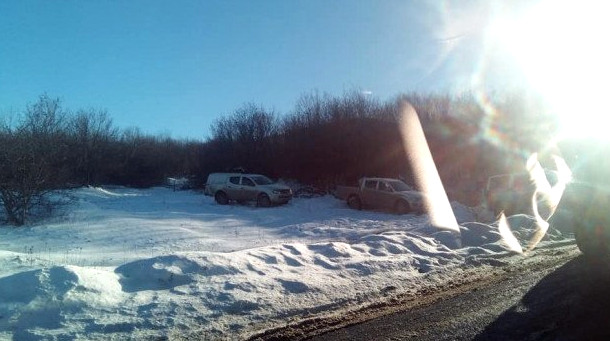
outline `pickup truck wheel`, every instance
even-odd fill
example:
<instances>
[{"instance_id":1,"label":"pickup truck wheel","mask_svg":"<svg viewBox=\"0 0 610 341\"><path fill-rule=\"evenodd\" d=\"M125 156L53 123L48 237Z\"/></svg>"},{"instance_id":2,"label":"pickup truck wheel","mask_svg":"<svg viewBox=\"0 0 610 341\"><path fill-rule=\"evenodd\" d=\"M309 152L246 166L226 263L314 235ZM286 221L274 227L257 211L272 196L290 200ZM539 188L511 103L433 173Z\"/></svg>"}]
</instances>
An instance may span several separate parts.
<instances>
[{"instance_id":1,"label":"pickup truck wheel","mask_svg":"<svg viewBox=\"0 0 610 341\"><path fill-rule=\"evenodd\" d=\"M604 235L604 226L598 224L589 226L585 226L582 222L577 224L574 229L575 239L578 247L587 258L605 258L610 254L608 245L607 244L607 236Z\"/></svg>"},{"instance_id":2,"label":"pickup truck wheel","mask_svg":"<svg viewBox=\"0 0 610 341\"><path fill-rule=\"evenodd\" d=\"M262 207L267 207L271 206L271 201L268 195L264 193L261 193L257 198L257 206Z\"/></svg>"},{"instance_id":3,"label":"pickup truck wheel","mask_svg":"<svg viewBox=\"0 0 610 341\"><path fill-rule=\"evenodd\" d=\"M228 204L229 200L226 194L227 193L221 192L223 191L218 191L215 195L215 199L217 203L221 205L225 205Z\"/></svg>"},{"instance_id":4,"label":"pickup truck wheel","mask_svg":"<svg viewBox=\"0 0 610 341\"><path fill-rule=\"evenodd\" d=\"M396 202L395 207L395 212L400 215L409 213L411 211L410 206L407 202L403 200L400 200Z\"/></svg>"},{"instance_id":5,"label":"pickup truck wheel","mask_svg":"<svg viewBox=\"0 0 610 341\"><path fill-rule=\"evenodd\" d=\"M359 197L355 195L352 195L348 197L347 202L348 206L353 209L361 210L362 209L362 205L361 201Z\"/></svg>"}]
</instances>

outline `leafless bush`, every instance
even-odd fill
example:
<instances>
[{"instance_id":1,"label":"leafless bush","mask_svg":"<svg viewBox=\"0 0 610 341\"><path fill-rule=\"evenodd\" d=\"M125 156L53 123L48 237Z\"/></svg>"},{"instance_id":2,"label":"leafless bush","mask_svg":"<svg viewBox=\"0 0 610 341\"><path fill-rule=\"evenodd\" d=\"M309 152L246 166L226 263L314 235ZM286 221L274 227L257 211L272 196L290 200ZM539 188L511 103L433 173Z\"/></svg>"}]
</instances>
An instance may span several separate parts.
<instances>
[{"instance_id":1,"label":"leafless bush","mask_svg":"<svg viewBox=\"0 0 610 341\"><path fill-rule=\"evenodd\" d=\"M105 181L108 173L112 172L113 163L109 162L112 158L112 142L118 138L119 132L117 128L113 127L111 119L105 110L88 109L78 111L69 121L67 127L68 131L71 165L73 174L71 181L86 185L98 185Z\"/></svg>"},{"instance_id":2,"label":"leafless bush","mask_svg":"<svg viewBox=\"0 0 610 341\"><path fill-rule=\"evenodd\" d=\"M514 165L521 165L529 154L543 147L556 128L554 121L537 98L524 94L515 94L486 98L484 104L477 96L465 94L460 96L408 94L383 102L359 91L351 91L339 97L315 92L301 96L292 112L280 117L276 112L250 103L245 104L228 116L219 119L211 127L211 138L206 141L183 141L164 136L149 136L135 128L120 130L114 127L107 111L96 109L79 110L72 114L62 108L59 100L44 95L27 108L20 119L13 118L0 121L0 199L8 222L15 225L24 224L35 212L43 212L54 204L48 201L51 192L73 186L109 184L144 187L162 184L167 177L192 177L200 186L209 172L230 170L240 167L250 172L260 172L271 176L288 178L326 189L337 184L353 182L363 176L379 176L411 178L411 171L404 153L397 122L399 100L406 99L414 105L420 117L435 162L450 197L468 203L475 203L487 176L513 170Z\"/></svg>"},{"instance_id":3,"label":"leafless bush","mask_svg":"<svg viewBox=\"0 0 610 341\"><path fill-rule=\"evenodd\" d=\"M62 110L58 99L52 99L46 96L41 96L38 101L28 107L22 119L16 127L6 126L2 133L2 140L0 152L0 194L8 223L16 225L23 225L33 209L49 203L47 196L49 192L64 187L67 178L68 172L62 165L67 159L68 152L66 147L65 124L65 115Z\"/></svg>"},{"instance_id":4,"label":"leafless bush","mask_svg":"<svg viewBox=\"0 0 610 341\"><path fill-rule=\"evenodd\" d=\"M211 127L212 138L208 143L207 157L205 161L213 167L212 171L222 171L237 167L241 167L248 170L269 173L274 173L273 162L275 148L274 144L278 129L277 117L274 112L248 102L229 116L217 120Z\"/></svg>"}]
</instances>

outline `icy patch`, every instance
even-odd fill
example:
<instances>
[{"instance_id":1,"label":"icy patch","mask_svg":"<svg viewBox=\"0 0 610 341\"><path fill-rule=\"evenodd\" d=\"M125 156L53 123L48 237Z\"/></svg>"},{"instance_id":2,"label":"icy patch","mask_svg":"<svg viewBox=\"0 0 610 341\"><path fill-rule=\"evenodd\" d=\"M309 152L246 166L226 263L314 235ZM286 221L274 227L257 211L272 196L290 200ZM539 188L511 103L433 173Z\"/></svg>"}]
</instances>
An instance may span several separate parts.
<instances>
[{"instance_id":1,"label":"icy patch","mask_svg":"<svg viewBox=\"0 0 610 341\"><path fill-rule=\"evenodd\" d=\"M135 193L130 191L131 192L125 192L123 188L123 193L113 191L109 191L111 190L100 187L88 187L90 193L97 193L113 197L132 197L141 196L142 194Z\"/></svg>"}]
</instances>

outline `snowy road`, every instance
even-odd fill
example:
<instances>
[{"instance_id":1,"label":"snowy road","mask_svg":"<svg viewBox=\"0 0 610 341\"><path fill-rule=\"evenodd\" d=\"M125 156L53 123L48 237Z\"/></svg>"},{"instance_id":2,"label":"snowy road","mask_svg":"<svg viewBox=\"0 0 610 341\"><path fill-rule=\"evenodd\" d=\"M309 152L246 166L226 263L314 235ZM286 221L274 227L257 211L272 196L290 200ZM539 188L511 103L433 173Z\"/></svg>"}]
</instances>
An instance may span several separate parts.
<instances>
[{"instance_id":1,"label":"snowy road","mask_svg":"<svg viewBox=\"0 0 610 341\"><path fill-rule=\"evenodd\" d=\"M605 264L588 262L573 245L540 251L526 262L508 265L502 272L479 282L475 282L442 292L431 293L415 302L411 301L385 308L386 311L400 309L399 312L384 315L383 309L373 312L380 317L309 338L316 341L337 340L524 340L607 340L610 336L610 313L608 309L610 302L610 270ZM321 321L317 321L315 326L304 324L308 328L289 328L267 335L267 339L284 335L298 335L297 340L325 329L332 329L350 322L342 321L338 326L326 325ZM366 318L367 310L355 318Z\"/></svg>"}]
</instances>

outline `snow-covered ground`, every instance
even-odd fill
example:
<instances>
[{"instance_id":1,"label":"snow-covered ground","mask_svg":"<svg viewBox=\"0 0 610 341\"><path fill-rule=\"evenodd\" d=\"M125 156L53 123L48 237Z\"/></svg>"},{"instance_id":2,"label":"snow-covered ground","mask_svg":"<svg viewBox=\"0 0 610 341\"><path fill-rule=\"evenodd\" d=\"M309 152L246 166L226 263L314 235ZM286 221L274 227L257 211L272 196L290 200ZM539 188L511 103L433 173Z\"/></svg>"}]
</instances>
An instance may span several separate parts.
<instances>
[{"instance_id":1,"label":"snow-covered ground","mask_svg":"<svg viewBox=\"0 0 610 341\"><path fill-rule=\"evenodd\" d=\"M118 188L85 188L72 191L77 201L52 221L22 228L0 227L0 339L29 340L176 339L196 336L202 339L242 339L258 331L336 308L357 307L373 303L393 293L418 293L432 286L441 286L473 273L485 274L489 269L521 258L507 251L495 225L472 223L476 216L466 207L453 205L462 232L460 236L430 227L427 215L399 216L387 213L351 210L342 202L330 196L308 199L296 198L287 205L269 208L238 205L221 206L200 193L159 188L144 190ZM516 216L508 219L517 238L524 242L531 233L532 218ZM548 247L572 238L551 227L541 246Z\"/></svg>"}]
</instances>

